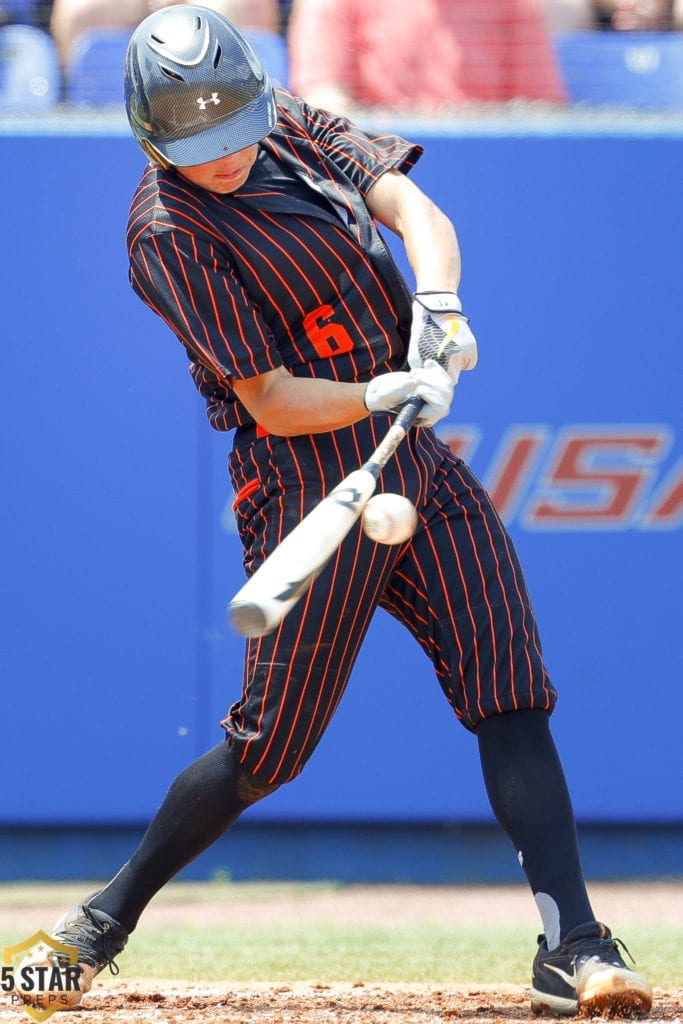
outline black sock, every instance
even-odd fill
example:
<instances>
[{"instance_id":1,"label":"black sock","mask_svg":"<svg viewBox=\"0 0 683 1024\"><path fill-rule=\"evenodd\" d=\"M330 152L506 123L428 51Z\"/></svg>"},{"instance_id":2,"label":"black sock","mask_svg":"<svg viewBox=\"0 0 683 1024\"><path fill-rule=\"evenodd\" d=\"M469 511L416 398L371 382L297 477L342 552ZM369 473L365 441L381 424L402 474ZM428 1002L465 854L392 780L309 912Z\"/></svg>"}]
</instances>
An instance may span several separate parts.
<instances>
[{"instance_id":1,"label":"black sock","mask_svg":"<svg viewBox=\"0 0 683 1024\"><path fill-rule=\"evenodd\" d=\"M513 843L538 905L549 947L553 947L577 925L594 920L581 868L574 815L562 767L549 727L549 717L545 711L526 710L492 716L480 725L477 732L483 775L490 803L497 820Z\"/></svg>"},{"instance_id":2,"label":"black sock","mask_svg":"<svg viewBox=\"0 0 683 1024\"><path fill-rule=\"evenodd\" d=\"M277 787L259 789L255 781L245 774L235 762L226 742L222 742L189 766L177 777L134 854L107 886L93 898L90 905L109 914L129 932L134 929L142 912L154 895L183 868L220 837L249 805Z\"/></svg>"}]
</instances>

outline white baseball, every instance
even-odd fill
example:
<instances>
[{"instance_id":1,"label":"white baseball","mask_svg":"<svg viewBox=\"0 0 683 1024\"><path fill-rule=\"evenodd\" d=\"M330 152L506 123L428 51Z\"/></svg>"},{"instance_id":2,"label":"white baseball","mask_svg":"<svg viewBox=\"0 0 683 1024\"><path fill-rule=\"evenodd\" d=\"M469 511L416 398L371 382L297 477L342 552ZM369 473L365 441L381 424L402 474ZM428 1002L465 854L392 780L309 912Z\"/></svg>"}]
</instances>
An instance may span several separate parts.
<instances>
[{"instance_id":1,"label":"white baseball","mask_svg":"<svg viewBox=\"0 0 683 1024\"><path fill-rule=\"evenodd\" d=\"M366 505L362 517L362 524L365 534L375 542L392 545L406 542L415 532L418 519L416 509L408 499L400 495L391 493L383 493L372 496Z\"/></svg>"}]
</instances>

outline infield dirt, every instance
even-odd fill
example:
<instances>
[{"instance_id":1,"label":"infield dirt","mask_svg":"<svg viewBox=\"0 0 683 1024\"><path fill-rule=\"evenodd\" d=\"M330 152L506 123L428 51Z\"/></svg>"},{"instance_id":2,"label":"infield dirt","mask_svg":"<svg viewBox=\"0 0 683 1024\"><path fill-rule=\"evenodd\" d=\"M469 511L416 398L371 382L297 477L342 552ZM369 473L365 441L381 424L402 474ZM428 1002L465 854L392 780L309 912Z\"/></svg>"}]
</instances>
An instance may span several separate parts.
<instances>
[{"instance_id":1,"label":"infield dirt","mask_svg":"<svg viewBox=\"0 0 683 1024\"><path fill-rule=\"evenodd\" d=\"M520 985L417 985L311 981L286 983L188 983L145 978L100 976L79 1010L52 1015L52 1024L197 1024L210 1021L224 1024L440 1024L459 1020L495 1024L534 1021L529 1006L528 986ZM348 886L336 889L292 891L291 898L280 892L275 900L249 898L249 888L230 899L230 918L262 925L291 913L300 921L382 926L434 922L537 926L535 908L526 888L510 886L442 887L391 886ZM683 926L683 884L664 882L639 884L592 884L590 890L594 907L606 921L619 921L619 927ZM170 926L200 917L207 928L225 916L225 907L203 900L200 906L182 898L182 890L177 890L171 899L161 895L148 907L140 927ZM679 1024L683 1018L683 978L671 978L671 987L655 989L655 1001L650 1020ZM0 929L31 929L35 924L36 887L32 887L32 906L22 906L20 897L0 909ZM22 1024L31 1020L21 1007L0 1002L0 1023ZM40 917L53 921L65 910L64 905L49 905L55 891L47 887ZM125 975L125 956L120 964Z\"/></svg>"}]
</instances>

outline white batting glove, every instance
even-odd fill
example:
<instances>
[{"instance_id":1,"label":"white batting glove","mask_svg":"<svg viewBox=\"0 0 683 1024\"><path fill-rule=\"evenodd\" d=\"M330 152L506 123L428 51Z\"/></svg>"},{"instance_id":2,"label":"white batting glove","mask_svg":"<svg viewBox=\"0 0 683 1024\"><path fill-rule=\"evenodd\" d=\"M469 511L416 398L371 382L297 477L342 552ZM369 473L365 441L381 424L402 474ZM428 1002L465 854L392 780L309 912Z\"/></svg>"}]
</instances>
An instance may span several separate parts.
<instances>
[{"instance_id":1,"label":"white batting glove","mask_svg":"<svg viewBox=\"0 0 683 1024\"><path fill-rule=\"evenodd\" d=\"M441 365L432 359L428 359L421 368L411 370L409 375L416 383L414 395L422 399L425 403L415 422L416 426L430 426L448 414L452 402L455 384L451 377Z\"/></svg>"},{"instance_id":2,"label":"white batting glove","mask_svg":"<svg viewBox=\"0 0 683 1024\"><path fill-rule=\"evenodd\" d=\"M456 292L423 291L415 293L412 310L412 323L407 363L413 368L422 367L428 359L435 359L449 374L454 384L458 382L460 371L474 368L478 359L477 342L469 327L469 320L462 312L461 302Z\"/></svg>"},{"instance_id":3,"label":"white batting glove","mask_svg":"<svg viewBox=\"0 0 683 1024\"><path fill-rule=\"evenodd\" d=\"M425 404L415 422L417 426L431 425L448 413L453 398L454 384L449 375L435 360L427 360L424 366L407 372L397 371L380 375L372 379L367 386L364 397L366 407L372 413L376 412L397 413L408 399L414 396L421 398Z\"/></svg>"},{"instance_id":4,"label":"white batting glove","mask_svg":"<svg viewBox=\"0 0 683 1024\"><path fill-rule=\"evenodd\" d=\"M407 399L415 393L416 383L410 372L396 371L379 375L370 381L365 391L364 398L366 408L372 413L379 412L394 413L398 412Z\"/></svg>"}]
</instances>

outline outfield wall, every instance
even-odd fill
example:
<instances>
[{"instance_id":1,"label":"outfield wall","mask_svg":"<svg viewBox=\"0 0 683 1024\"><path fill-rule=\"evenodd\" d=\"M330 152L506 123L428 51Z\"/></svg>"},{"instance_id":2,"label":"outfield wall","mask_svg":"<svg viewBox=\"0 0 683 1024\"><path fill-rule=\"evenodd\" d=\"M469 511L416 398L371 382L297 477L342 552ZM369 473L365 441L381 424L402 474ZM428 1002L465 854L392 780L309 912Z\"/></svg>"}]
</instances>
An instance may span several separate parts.
<instances>
[{"instance_id":1,"label":"outfield wall","mask_svg":"<svg viewBox=\"0 0 683 1024\"><path fill-rule=\"evenodd\" d=\"M122 125L16 125L0 132L3 191L3 329L5 360L0 399L3 478L1 606L3 714L0 720L1 826L119 825L145 822L176 772L222 736L216 723L240 690L241 641L225 625L224 607L242 579L225 464L229 439L209 430L175 339L129 290L124 237L128 203L143 163ZM606 131L518 122L511 131L501 124L462 124L439 134L419 126L401 129L427 147L414 176L456 220L465 258L461 294L480 343L480 366L461 385L449 420L439 427L491 488L522 556L539 620L547 661L560 696L554 728L581 823L682 825L681 525L683 506L680 435L682 341L683 132L627 124ZM380 612L336 719L302 777L247 813L253 823L296 822L491 822L472 738L452 718L422 653Z\"/></svg>"}]
</instances>

